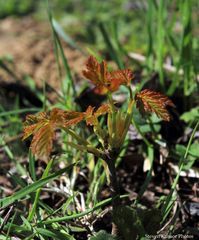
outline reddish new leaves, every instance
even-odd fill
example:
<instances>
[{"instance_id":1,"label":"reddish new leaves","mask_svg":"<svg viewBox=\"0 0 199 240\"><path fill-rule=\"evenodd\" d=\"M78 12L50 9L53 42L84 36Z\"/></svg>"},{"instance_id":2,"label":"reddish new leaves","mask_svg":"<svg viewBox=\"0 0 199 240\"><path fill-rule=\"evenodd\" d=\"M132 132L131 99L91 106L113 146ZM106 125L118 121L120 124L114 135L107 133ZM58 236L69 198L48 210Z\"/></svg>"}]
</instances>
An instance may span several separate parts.
<instances>
[{"instance_id":1,"label":"reddish new leaves","mask_svg":"<svg viewBox=\"0 0 199 240\"><path fill-rule=\"evenodd\" d=\"M130 86L130 83L133 78L133 72L129 69L123 69L125 70L120 70L114 71L110 73L110 78L112 82L116 82L120 84L121 85L125 85Z\"/></svg>"},{"instance_id":2,"label":"reddish new leaves","mask_svg":"<svg viewBox=\"0 0 199 240\"><path fill-rule=\"evenodd\" d=\"M90 56L87 61L86 64L86 70L83 70L83 75L88 79L96 86L95 89L95 93L100 94L105 94L109 92L112 92L117 91L121 84L122 85L130 85L130 81L132 80L133 76L133 75L132 71L128 69L109 72L107 68L107 64L104 60L100 63L98 63L96 59L92 56Z\"/></svg>"},{"instance_id":3,"label":"reddish new leaves","mask_svg":"<svg viewBox=\"0 0 199 240\"><path fill-rule=\"evenodd\" d=\"M49 112L42 112L35 115L27 115L24 127L24 134L23 139L25 139L32 135L33 137L31 144L31 148L33 153L39 156L48 156L52 150L53 144L53 140L55 137L55 129L66 129L76 125L81 121L85 121L87 125L94 126L95 130L100 129L98 125L98 117L107 113L110 113L113 108L108 104L104 104L97 109L91 106L89 106L85 112L70 111L66 111L56 108ZM130 86L133 75L132 71L128 69L120 70L109 72L107 68L107 64L104 60L100 63L92 56L90 56L87 61L86 66L86 70L83 71L84 76L90 80L95 86L95 93L104 94L116 91L122 85ZM165 96L160 93L149 90L144 90L136 94L135 99L131 99L132 104L135 100L137 106L142 113L149 112L154 112L159 117L166 121L170 121L170 115L166 108L168 106L174 107L174 103ZM131 116L132 111L132 107L129 107L127 117L125 118L122 113L116 114L117 117L112 119L111 114L109 117L109 134L113 137L112 142L116 142L120 145L124 138L131 119L127 118ZM113 131L118 133L110 133L112 128L111 123L114 122L113 126L116 126Z\"/></svg>"},{"instance_id":4,"label":"reddish new leaves","mask_svg":"<svg viewBox=\"0 0 199 240\"><path fill-rule=\"evenodd\" d=\"M103 94L107 93L107 87L109 84L108 77L107 64L104 60L100 65L97 61L93 56L90 56L87 61L86 64L86 70L83 70L83 75L93 83L96 87L95 91L101 93L99 94Z\"/></svg>"},{"instance_id":5,"label":"reddish new leaves","mask_svg":"<svg viewBox=\"0 0 199 240\"><path fill-rule=\"evenodd\" d=\"M170 121L170 115L166 108L168 106L175 107L175 106L171 100L166 96L165 96L162 94L161 93L146 89L147 90L144 90L139 93L137 93L135 98L137 107L140 111L142 113L149 112L153 112L160 118L161 118L166 121Z\"/></svg>"},{"instance_id":6,"label":"reddish new leaves","mask_svg":"<svg viewBox=\"0 0 199 240\"><path fill-rule=\"evenodd\" d=\"M37 154L39 156L48 156L52 149L53 140L55 136L55 129L63 124L64 120L65 111L61 110L62 109L55 108L49 113L43 112L39 113L36 115L28 115L24 124L24 131L23 140L27 138L31 135L33 135L33 138L31 144L31 149L33 153L33 154Z\"/></svg>"},{"instance_id":7,"label":"reddish new leaves","mask_svg":"<svg viewBox=\"0 0 199 240\"><path fill-rule=\"evenodd\" d=\"M85 118L87 125L89 125L94 126L98 124L98 120L97 120L99 116L103 115L111 111L111 108L109 104L105 104L101 105L96 111L94 111L94 107L89 106L86 111L85 114Z\"/></svg>"},{"instance_id":8,"label":"reddish new leaves","mask_svg":"<svg viewBox=\"0 0 199 240\"><path fill-rule=\"evenodd\" d=\"M104 104L95 111L94 107L89 106L85 112L67 111L60 109L56 108L48 113L44 112L39 113L36 115L28 115L24 124L24 131L23 140L24 140L33 134L33 138L30 146L33 153L39 156L48 156L52 149L53 144L53 140L55 136L55 130L59 128L67 128L75 125L84 120L86 121L87 125L91 125L94 126L98 123L97 118L101 115L103 115L110 111L110 108L108 104Z\"/></svg>"}]
</instances>

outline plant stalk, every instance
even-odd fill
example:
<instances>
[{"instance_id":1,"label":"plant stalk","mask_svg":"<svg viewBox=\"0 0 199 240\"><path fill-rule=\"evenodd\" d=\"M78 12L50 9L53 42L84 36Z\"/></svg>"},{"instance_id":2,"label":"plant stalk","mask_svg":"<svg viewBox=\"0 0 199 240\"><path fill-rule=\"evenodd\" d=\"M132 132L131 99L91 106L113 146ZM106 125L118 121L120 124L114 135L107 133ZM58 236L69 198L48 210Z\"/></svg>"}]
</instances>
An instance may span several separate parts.
<instances>
[{"instance_id":1,"label":"plant stalk","mask_svg":"<svg viewBox=\"0 0 199 240\"><path fill-rule=\"evenodd\" d=\"M120 191L117 177L116 173L115 162L116 157L114 156L109 156L106 160L106 164L107 162L109 172L110 186L112 201L112 205L113 213L121 204L120 195ZM117 226L113 221L112 226L112 235L118 236L118 228Z\"/></svg>"}]
</instances>

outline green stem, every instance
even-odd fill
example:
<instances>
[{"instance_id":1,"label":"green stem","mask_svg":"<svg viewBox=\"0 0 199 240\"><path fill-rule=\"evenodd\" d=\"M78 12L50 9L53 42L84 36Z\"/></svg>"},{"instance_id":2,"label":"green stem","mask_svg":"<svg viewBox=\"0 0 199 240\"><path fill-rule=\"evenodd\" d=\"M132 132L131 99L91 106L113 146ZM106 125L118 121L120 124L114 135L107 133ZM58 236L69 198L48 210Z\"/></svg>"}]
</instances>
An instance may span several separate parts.
<instances>
[{"instance_id":1,"label":"green stem","mask_svg":"<svg viewBox=\"0 0 199 240\"><path fill-rule=\"evenodd\" d=\"M72 142L66 142L68 145L78 150L83 151L88 151L86 152L91 153L98 157L102 157L103 158L104 153L100 150L90 145L84 145L76 144Z\"/></svg>"},{"instance_id":2,"label":"green stem","mask_svg":"<svg viewBox=\"0 0 199 240\"><path fill-rule=\"evenodd\" d=\"M140 129L140 128L137 124L133 117L132 118L132 122L138 132L142 137L143 140L148 147L152 147L151 143L149 142Z\"/></svg>"},{"instance_id":3,"label":"green stem","mask_svg":"<svg viewBox=\"0 0 199 240\"><path fill-rule=\"evenodd\" d=\"M133 93L131 87L130 86L128 87L130 96L130 101L134 100L133 99Z\"/></svg>"},{"instance_id":4,"label":"green stem","mask_svg":"<svg viewBox=\"0 0 199 240\"><path fill-rule=\"evenodd\" d=\"M71 129L62 127L62 128L66 133L70 135L75 139L76 139L78 143L80 143L84 145L90 145L90 143L75 132Z\"/></svg>"}]
</instances>

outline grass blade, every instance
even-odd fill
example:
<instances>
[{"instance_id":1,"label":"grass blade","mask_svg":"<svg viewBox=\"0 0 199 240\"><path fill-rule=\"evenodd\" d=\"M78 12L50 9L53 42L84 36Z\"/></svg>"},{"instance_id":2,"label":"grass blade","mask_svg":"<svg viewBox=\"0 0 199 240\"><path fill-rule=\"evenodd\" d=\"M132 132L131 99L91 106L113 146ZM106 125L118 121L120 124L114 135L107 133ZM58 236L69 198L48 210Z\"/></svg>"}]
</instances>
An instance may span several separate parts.
<instances>
[{"instance_id":1,"label":"grass blade","mask_svg":"<svg viewBox=\"0 0 199 240\"><path fill-rule=\"evenodd\" d=\"M153 40L153 29L154 23L153 25L154 19L154 13L155 11L154 6L154 2L153 0L149 0L148 3L147 20L147 27L148 37L148 41L147 58L147 64L150 70L151 69L153 68L153 43L154 45Z\"/></svg>"},{"instance_id":2,"label":"grass blade","mask_svg":"<svg viewBox=\"0 0 199 240\"><path fill-rule=\"evenodd\" d=\"M165 87L164 78L163 64L164 60L164 45L165 29L164 23L165 11L166 5L165 7L165 2L164 0L160 0L158 6L158 21L157 38L157 65L159 74L159 78L160 84L163 90L164 90Z\"/></svg>"},{"instance_id":3,"label":"grass blade","mask_svg":"<svg viewBox=\"0 0 199 240\"><path fill-rule=\"evenodd\" d=\"M73 48L78 50L83 54L85 55L85 53L74 41L71 37L67 35L59 23L53 18L52 19L52 23L55 30L58 35L67 43Z\"/></svg>"},{"instance_id":4,"label":"grass blade","mask_svg":"<svg viewBox=\"0 0 199 240\"><path fill-rule=\"evenodd\" d=\"M40 195L41 189L40 187L39 189L37 189L34 201L33 206L30 212L28 217L28 221L32 221L37 208L38 203ZM46 169L45 169L41 179L43 179L47 177L48 175L53 162L53 159L51 159L51 160L47 165Z\"/></svg>"},{"instance_id":5,"label":"grass blade","mask_svg":"<svg viewBox=\"0 0 199 240\"><path fill-rule=\"evenodd\" d=\"M181 67L181 70L182 68L184 73L183 80L183 87L184 93L185 95L189 95L193 85L194 85L193 68L194 64L193 63L193 48L192 23L192 1L190 0L185 0L183 1L179 1L179 6L181 9L182 22L183 30L180 49L180 55L179 60L177 66L177 73ZM168 93L170 95L172 95L175 91L179 84L179 80L174 80L169 88Z\"/></svg>"},{"instance_id":6,"label":"grass blade","mask_svg":"<svg viewBox=\"0 0 199 240\"><path fill-rule=\"evenodd\" d=\"M61 66L59 60L60 57L65 70L65 78L62 82L61 80L62 93L65 98L65 102L69 104L70 107L71 103L71 96L74 97L76 97L76 91L74 83L70 69L67 58L66 57L59 37L54 26L53 21L52 13L51 12L48 1L47 2L48 8L48 12L49 20L51 27L53 35L54 44L55 50L55 54L59 72L61 78Z\"/></svg>"},{"instance_id":7,"label":"grass blade","mask_svg":"<svg viewBox=\"0 0 199 240\"><path fill-rule=\"evenodd\" d=\"M36 177L35 164L35 158L29 149L29 169L30 175L33 181L36 181Z\"/></svg>"},{"instance_id":8,"label":"grass blade","mask_svg":"<svg viewBox=\"0 0 199 240\"><path fill-rule=\"evenodd\" d=\"M113 61L115 61L120 69L124 68L124 64L122 62L120 57L119 56L112 43L109 35L106 29L105 24L101 22L99 25L99 28L101 32L108 50L110 54Z\"/></svg>"},{"instance_id":9,"label":"grass blade","mask_svg":"<svg viewBox=\"0 0 199 240\"><path fill-rule=\"evenodd\" d=\"M112 198L107 198L109 199L106 199L102 201L97 204L92 208L86 210L86 211L78 213L73 214L68 216L60 217L55 218L39 222L38 225L41 224L51 224L56 222L67 221L78 218L82 217L90 213L95 211L100 208L108 204L112 201ZM123 195L119 197L124 198L129 197L129 195L128 195Z\"/></svg>"},{"instance_id":10,"label":"grass blade","mask_svg":"<svg viewBox=\"0 0 199 240\"><path fill-rule=\"evenodd\" d=\"M141 187L140 192L139 190L138 196L136 200L136 203L140 200L144 193L152 177L153 164L154 160L154 148L150 146L147 146L148 152L148 157L150 161L151 167L150 165L150 170L148 172L145 180L142 186Z\"/></svg>"},{"instance_id":11,"label":"grass blade","mask_svg":"<svg viewBox=\"0 0 199 240\"><path fill-rule=\"evenodd\" d=\"M50 237L51 239L64 240L70 240L74 239L73 237L67 234L65 234L57 230L51 229L37 228L36 231L43 236Z\"/></svg>"},{"instance_id":12,"label":"grass blade","mask_svg":"<svg viewBox=\"0 0 199 240\"><path fill-rule=\"evenodd\" d=\"M5 117L10 115L14 115L23 113L34 112L38 112L42 110L39 108L25 108L23 109L19 109L11 111L2 112L0 113L0 117Z\"/></svg>"},{"instance_id":13,"label":"grass blade","mask_svg":"<svg viewBox=\"0 0 199 240\"><path fill-rule=\"evenodd\" d=\"M27 186L10 196L3 199L0 199L0 207L3 208L4 208L12 204L16 201L17 201L35 191L39 188L40 188L49 182L53 180L65 172L69 171L75 164L76 163L74 163L54 173L43 179L41 179L37 181L32 184Z\"/></svg>"},{"instance_id":14,"label":"grass blade","mask_svg":"<svg viewBox=\"0 0 199 240\"><path fill-rule=\"evenodd\" d=\"M180 174L184 166L184 160L187 158L191 144L193 140L195 134L199 126L199 121L198 121L194 128L188 143L186 148L186 152L185 152L184 156L179 163L179 169L178 173L175 178L173 184L172 184L170 192L166 199L165 203L162 208L163 218L162 223L165 220L169 213L172 208L171 209L171 204L172 206L175 199L174 195L175 191L177 185L179 180ZM174 196L174 200L173 198Z\"/></svg>"}]
</instances>

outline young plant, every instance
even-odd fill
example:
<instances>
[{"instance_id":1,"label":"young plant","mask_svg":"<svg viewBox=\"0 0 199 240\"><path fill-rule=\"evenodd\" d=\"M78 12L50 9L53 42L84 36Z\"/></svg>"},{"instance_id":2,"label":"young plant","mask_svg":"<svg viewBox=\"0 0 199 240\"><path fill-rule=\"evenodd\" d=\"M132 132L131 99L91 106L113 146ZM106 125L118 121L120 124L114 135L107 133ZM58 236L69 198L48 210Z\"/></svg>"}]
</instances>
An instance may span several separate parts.
<instances>
[{"instance_id":1,"label":"young plant","mask_svg":"<svg viewBox=\"0 0 199 240\"><path fill-rule=\"evenodd\" d=\"M107 63L103 61L100 63L91 55L86 62L86 68L83 72L83 75L95 85L94 92L101 95L107 95L107 102L96 109L95 107L89 106L85 112L67 111L61 109L55 108L48 112L42 112L35 115L27 115L24 127L24 134L23 139L25 139L32 135L33 137L30 147L33 153L39 157L49 157L53 146L53 141L55 137L55 131L59 129L63 130L67 134L71 135L77 142L68 142L68 145L73 147L81 151L86 151L93 154L98 158L102 158L108 168L110 184L110 189L112 196L112 201L113 213L121 206L120 193L116 172L115 163L123 145L131 123L132 123L132 118L134 106L138 108L143 116L147 113L154 113L159 117L166 121L170 121L170 115L166 108L168 106L174 107L174 103L165 96L160 93L147 89L140 92L134 93L131 87L131 82L133 79L133 72L129 69L113 71L108 71ZM93 146L91 142L83 138L75 132L74 127L82 121L85 121L87 125L91 126L98 139L99 143L98 147ZM117 107L113 98L113 92L117 91L121 85L126 86L129 92L128 102L126 112ZM107 115L107 122L104 127L100 124L99 117L103 115ZM112 233L116 235L119 229L117 224L113 223Z\"/></svg>"}]
</instances>

